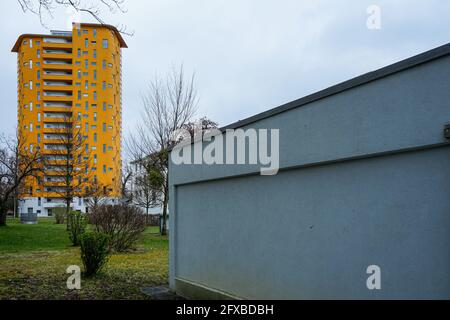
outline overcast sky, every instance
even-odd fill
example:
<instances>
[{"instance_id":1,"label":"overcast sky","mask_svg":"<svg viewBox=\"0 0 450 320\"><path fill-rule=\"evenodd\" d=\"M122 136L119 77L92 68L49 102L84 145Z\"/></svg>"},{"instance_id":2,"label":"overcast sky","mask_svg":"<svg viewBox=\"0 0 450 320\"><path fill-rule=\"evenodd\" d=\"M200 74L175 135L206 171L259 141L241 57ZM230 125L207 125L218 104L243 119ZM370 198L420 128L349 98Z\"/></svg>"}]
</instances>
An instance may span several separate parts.
<instances>
[{"instance_id":1,"label":"overcast sky","mask_svg":"<svg viewBox=\"0 0 450 320\"><path fill-rule=\"evenodd\" d=\"M387 0L383 1L349 0L171 0L126 0L126 14L110 14L104 10L106 22L113 24L122 23L135 32L133 37L124 36L129 48L123 50L123 127L126 134L139 119L142 94L155 74L165 74L173 65L184 64L186 71L195 71L200 99L198 117L206 116L218 122L222 126L288 102L345 80L387 65L449 42L450 36L450 0ZM9 51L21 33L48 33L35 15L22 13L17 0L5 0L1 12L0 64L1 132L13 132L16 123L17 103L16 54ZM366 9L374 3L381 8L381 30L369 30L366 25L367 16ZM68 11L63 9L56 12L54 18L44 20L50 29L66 30ZM92 17L82 16L83 22L92 22Z\"/></svg>"}]
</instances>

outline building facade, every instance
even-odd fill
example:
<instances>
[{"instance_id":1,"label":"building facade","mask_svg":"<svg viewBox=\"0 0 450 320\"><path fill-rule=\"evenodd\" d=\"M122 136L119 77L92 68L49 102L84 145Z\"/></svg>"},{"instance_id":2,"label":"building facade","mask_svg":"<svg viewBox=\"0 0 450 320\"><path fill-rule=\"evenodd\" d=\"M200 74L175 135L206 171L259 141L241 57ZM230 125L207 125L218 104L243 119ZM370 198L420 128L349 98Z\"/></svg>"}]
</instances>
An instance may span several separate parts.
<instances>
[{"instance_id":1,"label":"building facade","mask_svg":"<svg viewBox=\"0 0 450 320\"><path fill-rule=\"evenodd\" d=\"M95 193L114 201L120 196L121 176L121 125L122 105L121 48L127 48L126 44L116 28L108 25L80 23L74 23L71 31L52 31L50 35L36 34L24 34L19 37L12 50L17 53L18 83L18 134L25 148L32 152L42 152L44 159L45 170L40 175L26 180L20 191L19 198L19 213L34 212L41 216L51 215L55 207L65 206L69 189L72 199L71 207L75 210L86 211L86 199Z\"/></svg>"},{"instance_id":2,"label":"building facade","mask_svg":"<svg viewBox=\"0 0 450 320\"><path fill-rule=\"evenodd\" d=\"M450 123L450 43L232 124L222 129L247 129L279 130L279 170L276 175L260 176L261 165L243 164L179 164L173 161L169 163L170 201L169 281L172 289L188 298L299 299L450 299L450 169L450 135L447 128ZM203 147L196 142L191 153ZM379 279L379 286L373 286L375 277Z\"/></svg>"}]
</instances>

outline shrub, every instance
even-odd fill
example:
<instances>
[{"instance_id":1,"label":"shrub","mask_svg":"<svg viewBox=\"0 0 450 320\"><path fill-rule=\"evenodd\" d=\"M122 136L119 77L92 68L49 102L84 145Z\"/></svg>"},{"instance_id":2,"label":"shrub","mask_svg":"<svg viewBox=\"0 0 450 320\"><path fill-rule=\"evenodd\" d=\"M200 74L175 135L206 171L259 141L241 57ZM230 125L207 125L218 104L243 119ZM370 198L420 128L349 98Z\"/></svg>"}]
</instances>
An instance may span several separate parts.
<instances>
[{"instance_id":1,"label":"shrub","mask_svg":"<svg viewBox=\"0 0 450 320\"><path fill-rule=\"evenodd\" d=\"M74 246L78 246L80 242L80 237L85 231L87 223L86 221L85 214L82 213L77 211L71 211L68 216L67 218L68 222L68 227L69 237L73 245Z\"/></svg>"},{"instance_id":2,"label":"shrub","mask_svg":"<svg viewBox=\"0 0 450 320\"><path fill-rule=\"evenodd\" d=\"M57 207L53 209L54 217L55 215L55 220L56 224L63 224L65 223L66 209L67 208L61 207Z\"/></svg>"},{"instance_id":3,"label":"shrub","mask_svg":"<svg viewBox=\"0 0 450 320\"><path fill-rule=\"evenodd\" d=\"M120 252L128 250L134 247L139 237L146 228L146 220L140 209L123 204L117 205L101 205L99 206L89 214L89 222L94 225L97 231L105 233L110 236L110 244L113 249Z\"/></svg>"},{"instance_id":4,"label":"shrub","mask_svg":"<svg viewBox=\"0 0 450 320\"><path fill-rule=\"evenodd\" d=\"M100 271L108 261L109 251L109 238L107 234L96 232L86 232L80 236L81 257L84 267L86 276L90 276L93 275Z\"/></svg>"}]
</instances>

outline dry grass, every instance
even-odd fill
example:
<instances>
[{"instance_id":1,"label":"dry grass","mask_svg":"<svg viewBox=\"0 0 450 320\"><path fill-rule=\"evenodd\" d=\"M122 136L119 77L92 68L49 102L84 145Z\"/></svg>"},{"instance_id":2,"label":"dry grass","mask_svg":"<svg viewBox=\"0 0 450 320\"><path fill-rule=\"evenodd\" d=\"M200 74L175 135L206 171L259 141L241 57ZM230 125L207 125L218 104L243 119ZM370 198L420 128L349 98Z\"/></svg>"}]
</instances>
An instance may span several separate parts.
<instances>
[{"instance_id":1,"label":"dry grass","mask_svg":"<svg viewBox=\"0 0 450 320\"><path fill-rule=\"evenodd\" d=\"M60 225L55 225L53 221L40 221L39 226L21 225L14 221L8 220L9 226L0 229L0 299L149 299L139 291L143 286L166 284L168 277L168 242L167 237L162 237L154 233L156 228L147 228L135 252L116 254L112 255L105 269L97 276L90 278L82 278L80 290L68 290L66 286L67 275L66 270L69 265L78 265L82 267L79 248L70 247L65 227Z\"/></svg>"}]
</instances>

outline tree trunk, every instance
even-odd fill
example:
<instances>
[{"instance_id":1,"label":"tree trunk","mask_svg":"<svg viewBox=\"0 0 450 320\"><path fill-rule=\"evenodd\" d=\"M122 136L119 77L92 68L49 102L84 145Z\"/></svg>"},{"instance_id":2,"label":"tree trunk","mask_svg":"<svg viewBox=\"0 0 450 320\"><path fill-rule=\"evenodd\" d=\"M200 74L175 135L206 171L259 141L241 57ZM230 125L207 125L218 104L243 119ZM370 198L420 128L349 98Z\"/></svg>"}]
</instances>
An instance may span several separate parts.
<instances>
[{"instance_id":1,"label":"tree trunk","mask_svg":"<svg viewBox=\"0 0 450 320\"><path fill-rule=\"evenodd\" d=\"M66 198L66 211L65 215L66 223L66 229L68 232L69 228L69 220L70 204L71 200L67 200Z\"/></svg>"},{"instance_id":2,"label":"tree trunk","mask_svg":"<svg viewBox=\"0 0 450 320\"><path fill-rule=\"evenodd\" d=\"M5 207L2 203L0 206L0 227L2 226L6 226L6 220L7 212L6 205Z\"/></svg>"},{"instance_id":3,"label":"tree trunk","mask_svg":"<svg viewBox=\"0 0 450 320\"><path fill-rule=\"evenodd\" d=\"M164 188L165 189L163 203L162 220L161 235L166 235L167 233L166 223L167 213L168 201L169 197L168 195L168 191L167 182Z\"/></svg>"}]
</instances>

